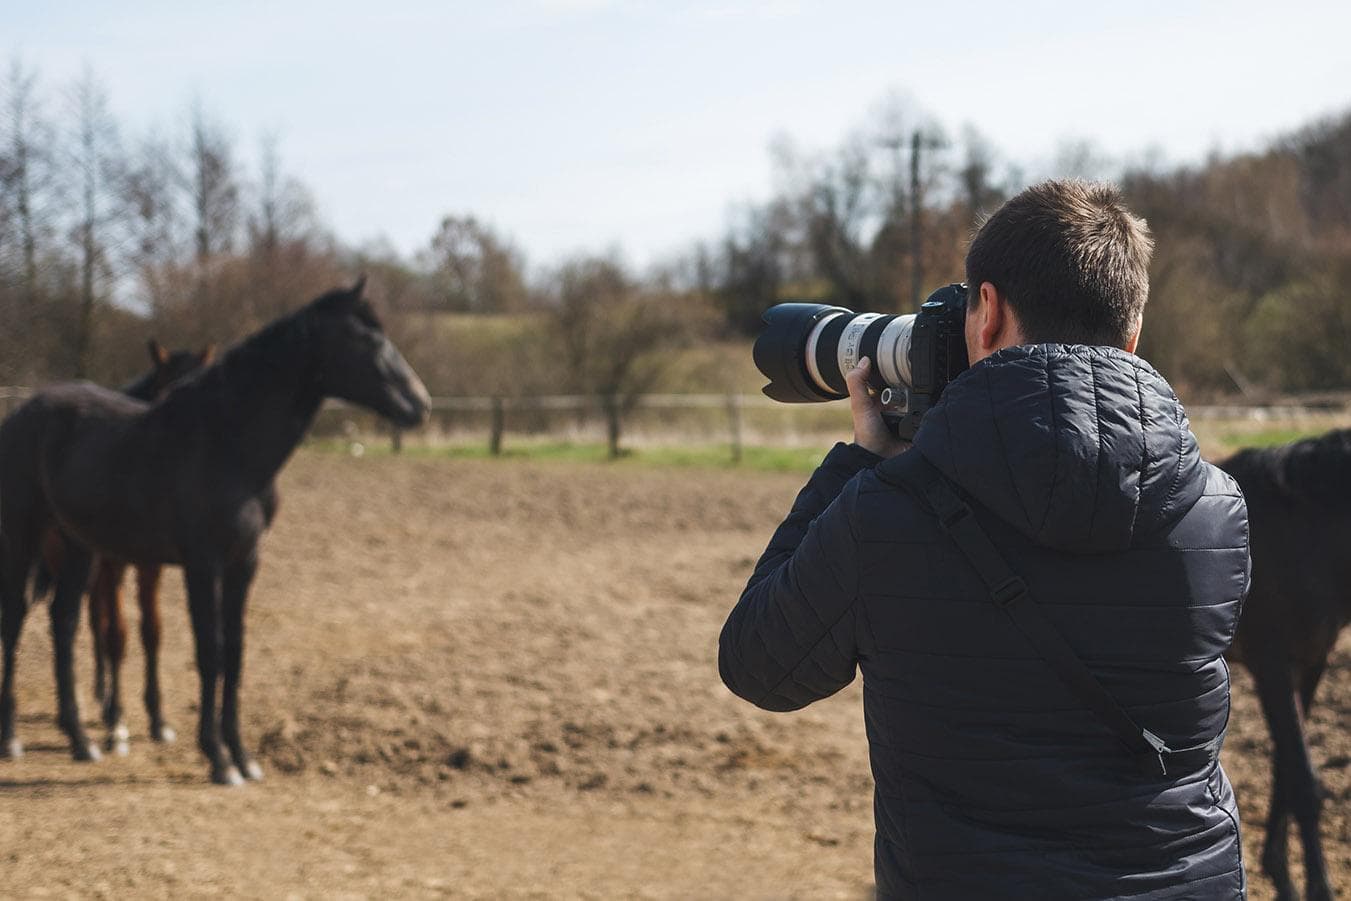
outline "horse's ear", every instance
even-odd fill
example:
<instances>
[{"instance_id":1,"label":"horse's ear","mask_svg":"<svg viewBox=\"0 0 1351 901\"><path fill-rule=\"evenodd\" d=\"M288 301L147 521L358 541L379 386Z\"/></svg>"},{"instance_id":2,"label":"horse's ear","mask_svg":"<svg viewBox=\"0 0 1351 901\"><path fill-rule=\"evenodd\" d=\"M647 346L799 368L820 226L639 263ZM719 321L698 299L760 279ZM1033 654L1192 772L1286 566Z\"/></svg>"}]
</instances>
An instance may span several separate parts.
<instances>
[{"instance_id":1,"label":"horse's ear","mask_svg":"<svg viewBox=\"0 0 1351 901\"><path fill-rule=\"evenodd\" d=\"M362 296L367 278L366 274L362 273L349 292L353 297L358 299Z\"/></svg>"},{"instance_id":2,"label":"horse's ear","mask_svg":"<svg viewBox=\"0 0 1351 901\"><path fill-rule=\"evenodd\" d=\"M148 340L148 347L151 358L154 364L158 366L163 366L167 364L169 360L169 353L154 337Z\"/></svg>"},{"instance_id":3,"label":"horse's ear","mask_svg":"<svg viewBox=\"0 0 1351 901\"><path fill-rule=\"evenodd\" d=\"M213 343L206 345L199 355L201 366L209 366L214 359L216 354L216 345Z\"/></svg>"}]
</instances>

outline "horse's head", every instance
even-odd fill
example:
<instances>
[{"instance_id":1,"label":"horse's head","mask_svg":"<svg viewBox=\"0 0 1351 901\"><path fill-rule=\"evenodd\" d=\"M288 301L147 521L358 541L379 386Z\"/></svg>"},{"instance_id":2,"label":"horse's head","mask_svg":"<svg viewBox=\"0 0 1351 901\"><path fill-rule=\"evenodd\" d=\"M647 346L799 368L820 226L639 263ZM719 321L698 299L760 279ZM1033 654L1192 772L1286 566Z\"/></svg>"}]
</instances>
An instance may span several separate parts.
<instances>
[{"instance_id":1,"label":"horse's head","mask_svg":"<svg viewBox=\"0 0 1351 901\"><path fill-rule=\"evenodd\" d=\"M350 289L332 291L312 303L306 311L311 330L319 386L325 396L340 398L370 409L402 427L416 427L426 420L430 407L430 398L422 382L387 336L369 304L362 297L365 280L364 276Z\"/></svg>"},{"instance_id":2,"label":"horse's head","mask_svg":"<svg viewBox=\"0 0 1351 901\"><path fill-rule=\"evenodd\" d=\"M147 401L155 401L173 385L185 377L210 364L215 354L214 345L209 345L200 352L182 350L170 351L162 346L156 339L152 338L147 342L153 369L126 390L129 394Z\"/></svg>"}]
</instances>

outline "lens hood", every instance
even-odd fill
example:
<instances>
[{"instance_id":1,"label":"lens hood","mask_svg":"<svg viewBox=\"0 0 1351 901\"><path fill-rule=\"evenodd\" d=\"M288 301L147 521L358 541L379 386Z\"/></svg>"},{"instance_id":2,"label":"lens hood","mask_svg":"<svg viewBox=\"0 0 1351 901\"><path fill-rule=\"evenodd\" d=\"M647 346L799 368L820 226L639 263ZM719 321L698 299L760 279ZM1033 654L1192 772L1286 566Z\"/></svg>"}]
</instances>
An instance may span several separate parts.
<instances>
[{"instance_id":1,"label":"lens hood","mask_svg":"<svg viewBox=\"0 0 1351 901\"><path fill-rule=\"evenodd\" d=\"M806 348L811 331L822 318L837 313L853 314L843 307L812 303L790 302L778 304L767 310L762 317L766 327L756 339L753 349L753 359L759 371L771 381L762 388L764 394L774 400L789 403L809 403L837 399L836 395L829 394L815 385L807 369Z\"/></svg>"}]
</instances>

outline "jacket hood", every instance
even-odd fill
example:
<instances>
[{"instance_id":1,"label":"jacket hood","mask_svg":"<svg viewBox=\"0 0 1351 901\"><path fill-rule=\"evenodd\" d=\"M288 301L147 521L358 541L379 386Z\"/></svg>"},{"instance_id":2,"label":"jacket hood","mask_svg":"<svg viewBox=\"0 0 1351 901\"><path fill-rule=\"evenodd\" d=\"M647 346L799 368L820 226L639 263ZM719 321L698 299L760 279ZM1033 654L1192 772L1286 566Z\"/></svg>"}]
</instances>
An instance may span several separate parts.
<instances>
[{"instance_id":1,"label":"jacket hood","mask_svg":"<svg viewBox=\"0 0 1351 901\"><path fill-rule=\"evenodd\" d=\"M975 364L947 387L938 403L926 414L914 441L917 449L966 493L1042 547L1089 553L1125 550L1136 537L1169 525L1189 509L1203 493L1204 471L1197 444L1179 400L1165 380L1144 360L1116 348L1050 344L1007 348Z\"/></svg>"}]
</instances>

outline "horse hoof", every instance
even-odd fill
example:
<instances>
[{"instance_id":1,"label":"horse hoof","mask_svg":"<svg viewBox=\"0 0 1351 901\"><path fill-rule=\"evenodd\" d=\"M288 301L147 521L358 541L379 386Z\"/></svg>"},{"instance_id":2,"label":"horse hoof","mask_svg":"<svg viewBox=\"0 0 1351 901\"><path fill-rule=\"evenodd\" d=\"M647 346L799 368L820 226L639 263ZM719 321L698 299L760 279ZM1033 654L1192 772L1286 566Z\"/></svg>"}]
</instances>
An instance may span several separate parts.
<instances>
[{"instance_id":1,"label":"horse hoof","mask_svg":"<svg viewBox=\"0 0 1351 901\"><path fill-rule=\"evenodd\" d=\"M97 746L91 742L84 742L75 745L72 750L74 760L82 762L99 762L102 758L102 754Z\"/></svg>"},{"instance_id":2,"label":"horse hoof","mask_svg":"<svg viewBox=\"0 0 1351 901\"><path fill-rule=\"evenodd\" d=\"M166 725L162 725L158 727L152 727L150 734L151 739L158 743L172 743L176 741L177 736L174 729Z\"/></svg>"},{"instance_id":3,"label":"horse hoof","mask_svg":"<svg viewBox=\"0 0 1351 901\"><path fill-rule=\"evenodd\" d=\"M1284 883L1278 882L1274 885L1276 901L1300 901L1299 894L1294 887L1293 882L1288 881Z\"/></svg>"},{"instance_id":4,"label":"horse hoof","mask_svg":"<svg viewBox=\"0 0 1351 901\"><path fill-rule=\"evenodd\" d=\"M214 768L212 772L212 782L218 785L227 786L238 786L244 784L244 779L237 767L232 765L222 768Z\"/></svg>"},{"instance_id":5,"label":"horse hoof","mask_svg":"<svg viewBox=\"0 0 1351 901\"><path fill-rule=\"evenodd\" d=\"M124 736L109 736L105 742L105 750L112 755L120 757L128 756L130 748L128 739Z\"/></svg>"},{"instance_id":6,"label":"horse hoof","mask_svg":"<svg viewBox=\"0 0 1351 901\"><path fill-rule=\"evenodd\" d=\"M257 782L262 781L264 777L264 773L260 765L254 760L250 758L245 762L241 768L243 774L246 779L250 781Z\"/></svg>"},{"instance_id":7,"label":"horse hoof","mask_svg":"<svg viewBox=\"0 0 1351 901\"><path fill-rule=\"evenodd\" d=\"M24 754L23 747L20 741L15 738L0 744L0 759L16 759L21 758Z\"/></svg>"}]
</instances>

